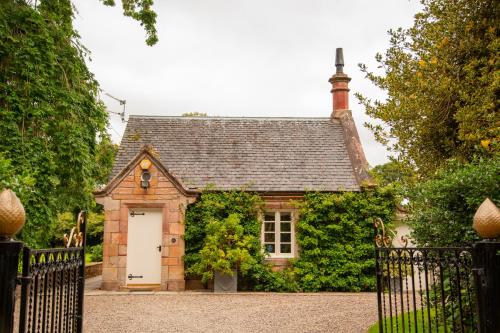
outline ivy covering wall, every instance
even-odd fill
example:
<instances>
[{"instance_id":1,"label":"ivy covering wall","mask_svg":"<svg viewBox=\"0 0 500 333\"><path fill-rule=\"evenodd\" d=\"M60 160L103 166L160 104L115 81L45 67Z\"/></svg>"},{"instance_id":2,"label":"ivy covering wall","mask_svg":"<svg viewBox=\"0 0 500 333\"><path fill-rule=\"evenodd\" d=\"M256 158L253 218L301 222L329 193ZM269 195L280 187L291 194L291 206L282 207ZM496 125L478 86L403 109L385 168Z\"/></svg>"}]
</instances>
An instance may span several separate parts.
<instances>
[{"instance_id":1,"label":"ivy covering wall","mask_svg":"<svg viewBox=\"0 0 500 333\"><path fill-rule=\"evenodd\" d=\"M300 249L300 256L294 263L296 278L301 290L308 291L370 291L376 288L373 236L373 217L379 217L387 223L391 221L394 213L395 201L394 191L391 186L357 193L353 192L331 193L307 193L300 205L300 216L296 227L297 243Z\"/></svg>"},{"instance_id":2,"label":"ivy covering wall","mask_svg":"<svg viewBox=\"0 0 500 333\"><path fill-rule=\"evenodd\" d=\"M249 252L255 259L255 265L239 278L239 290L286 291L369 291L375 289L375 270L372 223L374 217L380 217L386 222L391 222L394 213L395 191L391 186L356 193L351 192L329 193L307 193L301 201L295 203L299 210L300 216L296 226L296 240L300 250L300 258L291 261L291 267L279 272L272 271L271 265L265 262L265 254L260 243L260 213L263 208L263 201L258 194L244 191L214 192L204 192L196 202L188 207L186 214L185 248L186 253L184 259L186 271L201 260L200 254L206 235L206 227L209 221L226 219L231 214L238 214L245 234L254 236L255 242Z\"/></svg>"},{"instance_id":3,"label":"ivy covering wall","mask_svg":"<svg viewBox=\"0 0 500 333\"><path fill-rule=\"evenodd\" d=\"M264 261L265 256L260 243L260 215L263 209L264 202L258 194L240 190L217 192L206 190L195 203L190 205L186 211L185 247L185 254L184 258L185 270L189 271L202 260L200 253L204 245L208 223L215 220L220 221L227 219L230 215L237 214L244 231L244 235L252 236L254 242L250 247L249 252L255 260L255 264L244 274L238 274L238 289L243 290L274 291L295 291L299 289L295 281L293 272L289 270L281 272L272 272L272 266Z\"/></svg>"}]
</instances>

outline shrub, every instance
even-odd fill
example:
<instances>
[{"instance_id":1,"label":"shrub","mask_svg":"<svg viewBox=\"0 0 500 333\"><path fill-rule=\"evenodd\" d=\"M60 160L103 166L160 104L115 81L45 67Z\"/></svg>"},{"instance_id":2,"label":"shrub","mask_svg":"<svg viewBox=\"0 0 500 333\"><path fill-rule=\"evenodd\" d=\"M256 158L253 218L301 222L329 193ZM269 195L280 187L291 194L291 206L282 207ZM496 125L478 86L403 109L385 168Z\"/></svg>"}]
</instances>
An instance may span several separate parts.
<instances>
[{"instance_id":1,"label":"shrub","mask_svg":"<svg viewBox=\"0 0 500 333\"><path fill-rule=\"evenodd\" d=\"M58 214L56 222L52 223L45 238L50 247L59 247L63 245L63 234L69 234L72 228L76 226L76 216L69 212ZM86 238L87 246L91 246L101 244L103 240L104 220L104 214L90 211L87 216L87 233Z\"/></svg>"},{"instance_id":2,"label":"shrub","mask_svg":"<svg viewBox=\"0 0 500 333\"><path fill-rule=\"evenodd\" d=\"M301 290L297 280L295 272L293 268L287 268L281 271L273 271L271 264L262 264L260 265L255 265L252 269L249 275L251 279L251 290L257 291L290 292L296 292Z\"/></svg>"},{"instance_id":3,"label":"shrub","mask_svg":"<svg viewBox=\"0 0 500 333\"><path fill-rule=\"evenodd\" d=\"M450 161L446 167L440 171L431 179L416 186L410 193L410 212L409 223L413 230L412 236L418 245L425 246L456 246L467 245L479 239L472 227L473 216L482 202L488 197L497 205L500 205L500 184L499 180L500 170L500 156L487 160L481 160L468 164L461 164L456 161Z\"/></svg>"},{"instance_id":4,"label":"shrub","mask_svg":"<svg viewBox=\"0 0 500 333\"><path fill-rule=\"evenodd\" d=\"M221 221L227 218L232 214L237 214L244 235L253 236L251 245L248 250L251 255L259 262L262 257L260 242L260 225L259 216L263 202L259 195L254 193L234 190L225 192L213 192L205 191L195 203L189 206L186 212L185 224L185 253L184 260L186 272L191 272L190 268L198 263L202 260L200 252L204 246L204 242L206 238L207 224L214 220Z\"/></svg>"},{"instance_id":5,"label":"shrub","mask_svg":"<svg viewBox=\"0 0 500 333\"><path fill-rule=\"evenodd\" d=\"M89 249L90 258L92 262L101 262L103 259L103 246L102 244L98 244L91 247Z\"/></svg>"},{"instance_id":6,"label":"shrub","mask_svg":"<svg viewBox=\"0 0 500 333\"><path fill-rule=\"evenodd\" d=\"M231 214L226 219L220 220L212 220L206 226L206 236L203 247L199 252L201 260L191 267L188 273L200 274L204 283L209 280L213 279L215 270L223 274L232 275L235 269L239 270L244 274L256 263L255 259L251 256L249 252L255 242L255 236L249 235L244 235L244 229L241 224L238 214Z\"/></svg>"}]
</instances>

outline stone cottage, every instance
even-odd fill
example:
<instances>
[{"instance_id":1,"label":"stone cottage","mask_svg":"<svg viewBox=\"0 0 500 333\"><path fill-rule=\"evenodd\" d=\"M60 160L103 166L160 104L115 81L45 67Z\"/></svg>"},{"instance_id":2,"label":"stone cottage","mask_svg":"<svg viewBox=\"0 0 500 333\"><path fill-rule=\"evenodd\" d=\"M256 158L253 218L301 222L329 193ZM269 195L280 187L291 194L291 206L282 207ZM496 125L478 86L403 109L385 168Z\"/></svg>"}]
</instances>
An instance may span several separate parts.
<instances>
[{"instance_id":1,"label":"stone cottage","mask_svg":"<svg viewBox=\"0 0 500 333\"><path fill-rule=\"evenodd\" d=\"M295 242L294 224L297 219L297 212L289 203L291 199L300 199L306 191L358 191L369 179L366 160L348 104L349 78L343 71L342 49L337 49L336 72L329 81L332 85L333 111L328 118L270 118L130 116L115 162L109 183L95 194L97 202L104 205L105 214L102 288L108 290L132 288L148 288L166 290L185 290L183 261L184 247L184 215L188 205L196 201L202 189L211 183L219 190L238 189L244 187L257 192L264 198L266 211L263 217L262 242L270 254L270 259L277 265L283 265L290 258L297 257L298 251Z\"/></svg>"}]
</instances>

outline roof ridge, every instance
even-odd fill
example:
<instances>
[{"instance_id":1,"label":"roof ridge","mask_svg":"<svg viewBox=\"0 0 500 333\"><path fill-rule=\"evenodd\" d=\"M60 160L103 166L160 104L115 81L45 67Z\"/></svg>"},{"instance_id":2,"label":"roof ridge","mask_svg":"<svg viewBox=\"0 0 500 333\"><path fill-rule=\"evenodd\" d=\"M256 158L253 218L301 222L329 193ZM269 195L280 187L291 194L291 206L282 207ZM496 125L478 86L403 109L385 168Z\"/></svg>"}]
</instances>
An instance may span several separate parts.
<instances>
[{"instance_id":1,"label":"roof ridge","mask_svg":"<svg viewBox=\"0 0 500 333\"><path fill-rule=\"evenodd\" d=\"M142 118L153 119L181 119L192 120L196 119L205 120L319 120L330 120L330 117L246 117L224 116L210 116L202 117L196 116L192 117L188 116L170 116L148 115L129 115L129 118L134 118L138 119Z\"/></svg>"}]
</instances>

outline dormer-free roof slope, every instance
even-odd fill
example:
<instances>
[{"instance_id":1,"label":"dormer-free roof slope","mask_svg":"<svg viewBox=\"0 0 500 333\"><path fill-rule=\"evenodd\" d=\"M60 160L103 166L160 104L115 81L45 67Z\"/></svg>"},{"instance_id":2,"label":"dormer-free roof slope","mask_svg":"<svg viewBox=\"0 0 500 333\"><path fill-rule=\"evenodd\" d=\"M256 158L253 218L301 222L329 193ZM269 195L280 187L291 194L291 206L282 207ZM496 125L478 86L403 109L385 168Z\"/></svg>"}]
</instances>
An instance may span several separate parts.
<instances>
[{"instance_id":1,"label":"dormer-free roof slope","mask_svg":"<svg viewBox=\"0 0 500 333\"><path fill-rule=\"evenodd\" d=\"M208 185L212 185L221 190L237 189L242 187L261 192L300 192L308 190L323 191L356 191L360 189L347 149L342 126L339 120L331 118L242 118L130 116L115 162L110 179L114 178L146 144L151 146L156 153L158 159L168 171L190 190L200 190Z\"/></svg>"}]
</instances>

